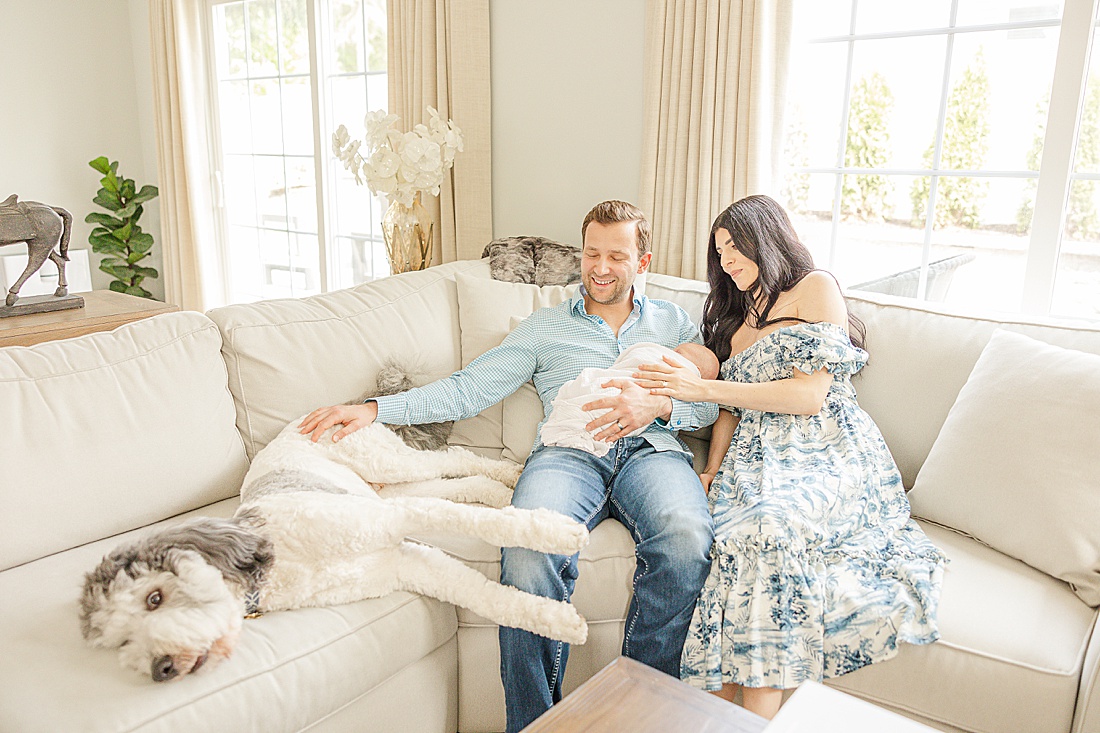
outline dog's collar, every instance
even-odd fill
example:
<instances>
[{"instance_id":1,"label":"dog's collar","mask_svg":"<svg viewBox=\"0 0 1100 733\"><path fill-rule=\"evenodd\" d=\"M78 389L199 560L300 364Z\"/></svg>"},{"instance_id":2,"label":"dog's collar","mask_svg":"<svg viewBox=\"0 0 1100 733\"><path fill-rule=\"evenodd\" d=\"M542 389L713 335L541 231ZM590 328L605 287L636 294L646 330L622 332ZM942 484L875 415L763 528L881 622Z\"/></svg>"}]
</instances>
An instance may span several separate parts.
<instances>
[{"instance_id":1,"label":"dog's collar","mask_svg":"<svg viewBox=\"0 0 1100 733\"><path fill-rule=\"evenodd\" d=\"M246 593L244 598L245 604L245 618L254 618L262 615L259 610L260 602L260 594L258 590L254 590Z\"/></svg>"}]
</instances>

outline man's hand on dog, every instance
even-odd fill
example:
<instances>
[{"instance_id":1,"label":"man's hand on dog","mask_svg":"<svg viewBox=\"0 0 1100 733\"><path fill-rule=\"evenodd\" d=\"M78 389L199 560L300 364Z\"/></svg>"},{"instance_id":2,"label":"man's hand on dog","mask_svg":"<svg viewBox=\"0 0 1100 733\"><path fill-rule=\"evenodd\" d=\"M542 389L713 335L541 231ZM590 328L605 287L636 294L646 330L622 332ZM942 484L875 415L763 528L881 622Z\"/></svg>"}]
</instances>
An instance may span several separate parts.
<instances>
[{"instance_id":1,"label":"man's hand on dog","mask_svg":"<svg viewBox=\"0 0 1100 733\"><path fill-rule=\"evenodd\" d=\"M375 421L378 413L378 403L372 400L363 404L343 405L338 405L320 408L307 415L299 425L299 430L301 434L311 433L311 440L316 443L328 429L338 424L345 426L332 435L332 441L336 442L353 432L370 425Z\"/></svg>"},{"instance_id":2,"label":"man's hand on dog","mask_svg":"<svg viewBox=\"0 0 1100 733\"><path fill-rule=\"evenodd\" d=\"M668 419L671 415L672 407L671 399L662 395L653 395L632 380L626 379L613 379L600 386L620 388L620 394L599 399L584 405L582 409L587 410L605 409L608 411L586 424L585 429L591 432L599 430L594 436L596 440L611 443L639 428L648 425L658 418Z\"/></svg>"}]
</instances>

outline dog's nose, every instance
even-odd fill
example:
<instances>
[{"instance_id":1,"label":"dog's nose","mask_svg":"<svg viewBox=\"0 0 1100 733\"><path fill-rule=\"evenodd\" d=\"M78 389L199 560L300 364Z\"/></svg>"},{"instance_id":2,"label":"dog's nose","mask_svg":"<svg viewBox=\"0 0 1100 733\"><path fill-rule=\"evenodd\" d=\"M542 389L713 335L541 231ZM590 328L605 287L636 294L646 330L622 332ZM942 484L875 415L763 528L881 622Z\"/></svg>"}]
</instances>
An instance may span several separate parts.
<instances>
[{"instance_id":1,"label":"dog's nose","mask_svg":"<svg viewBox=\"0 0 1100 733\"><path fill-rule=\"evenodd\" d=\"M174 666L172 658L168 654L153 660L152 667L152 678L157 682L169 680L178 676L179 672Z\"/></svg>"}]
</instances>

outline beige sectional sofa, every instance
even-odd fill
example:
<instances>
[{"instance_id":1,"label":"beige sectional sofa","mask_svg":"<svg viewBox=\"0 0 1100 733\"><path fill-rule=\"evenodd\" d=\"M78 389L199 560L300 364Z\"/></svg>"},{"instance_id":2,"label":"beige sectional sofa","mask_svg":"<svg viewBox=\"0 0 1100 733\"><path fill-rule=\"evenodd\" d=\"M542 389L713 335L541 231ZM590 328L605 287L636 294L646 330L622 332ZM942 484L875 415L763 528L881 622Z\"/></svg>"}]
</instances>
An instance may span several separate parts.
<instances>
[{"instance_id":1,"label":"beige sectional sofa","mask_svg":"<svg viewBox=\"0 0 1100 733\"><path fill-rule=\"evenodd\" d=\"M486 261L465 261L304 300L266 302L195 313L168 314L73 340L0 349L0 721L0 733L44 731L417 731L447 733L503 730L504 721L495 626L461 609L406 593L344 606L277 613L246 622L241 646L229 663L178 682L157 684L119 667L115 654L86 647L80 639L76 605L83 574L110 548L148 526L194 514L229 516L249 460L287 422L317 406L352 399L368 387L384 359L397 357L416 367L424 381L449 374L501 339L516 318L565 297L565 290L493 282ZM954 507L950 493L968 496L966 487L918 486L912 497L940 524L924 523L929 535L950 557L941 607L942 641L834 681L836 686L948 731L1100 731L1100 705L1095 703L1100 643L1092 639L1097 610L1081 599L1081 578L1068 582L1059 562L1068 557L1023 518L996 522L1009 536L1004 547L982 527L954 531L952 514L975 515L973 506ZM991 333L1002 327L1063 347L1100 355L1100 332L1096 328L966 318L911 306L884 296L859 296L851 304L868 325L871 362L856 382L861 402L879 423L909 486L913 485L938 436ZM623 528L610 520L597 528L583 557L574 601L591 625L589 641L572 653L565 686L570 690L618 655L634 562L631 540ZM541 412L529 388L457 427L451 441L491 455L523 461ZM706 293L703 283L651 274L647 294L679 302L697 319ZM499 551L474 540L441 535L424 537L495 578ZM1064 538L1087 557L1092 545L1069 532ZM1013 543L1020 537L1041 547L1039 557ZM1094 507L1086 501L1073 516L1076 528ZM687 440L702 455L705 433ZM979 464L986 446L979 440L971 449ZM1035 495L1036 505L1058 505ZM1040 432L1032 450L1044 450Z\"/></svg>"}]
</instances>

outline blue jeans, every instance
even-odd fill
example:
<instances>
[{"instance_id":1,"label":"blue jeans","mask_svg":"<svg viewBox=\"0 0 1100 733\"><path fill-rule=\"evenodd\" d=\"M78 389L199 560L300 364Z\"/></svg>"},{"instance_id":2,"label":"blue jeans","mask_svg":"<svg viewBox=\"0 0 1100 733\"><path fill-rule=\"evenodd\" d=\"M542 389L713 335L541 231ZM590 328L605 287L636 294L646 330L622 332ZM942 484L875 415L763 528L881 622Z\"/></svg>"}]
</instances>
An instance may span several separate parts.
<instances>
[{"instance_id":1,"label":"blue jeans","mask_svg":"<svg viewBox=\"0 0 1100 733\"><path fill-rule=\"evenodd\" d=\"M682 648L700 589L709 571L713 526L705 495L688 456L674 451L657 451L641 437L617 440L602 459L581 450L558 447L540 447L529 457L514 493L512 505L523 508L549 508L573 518L592 529L607 517L617 518L631 533L636 543L637 565L633 582L633 597L627 614L622 653L678 678ZM503 625L499 631L502 680L505 692L508 733L517 733L561 699L561 684L569 651L567 644ZM569 600L578 574L578 556L550 555L521 548L503 548L501 582L535 594L559 600Z\"/></svg>"}]
</instances>

